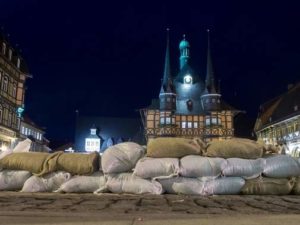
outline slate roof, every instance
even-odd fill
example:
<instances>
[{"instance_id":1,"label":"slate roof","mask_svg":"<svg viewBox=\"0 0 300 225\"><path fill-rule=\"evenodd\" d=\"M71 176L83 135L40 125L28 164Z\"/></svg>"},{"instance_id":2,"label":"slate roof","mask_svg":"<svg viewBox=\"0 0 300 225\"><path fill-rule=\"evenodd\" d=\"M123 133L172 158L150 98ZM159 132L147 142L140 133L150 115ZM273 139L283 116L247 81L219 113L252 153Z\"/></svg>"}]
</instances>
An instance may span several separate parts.
<instances>
[{"instance_id":1,"label":"slate roof","mask_svg":"<svg viewBox=\"0 0 300 225\"><path fill-rule=\"evenodd\" d=\"M260 106L260 112L255 126L255 130L257 131L271 125L287 119L300 114L300 82L299 82L291 88L285 93L268 101ZM297 105L298 109L295 107Z\"/></svg>"}]
</instances>

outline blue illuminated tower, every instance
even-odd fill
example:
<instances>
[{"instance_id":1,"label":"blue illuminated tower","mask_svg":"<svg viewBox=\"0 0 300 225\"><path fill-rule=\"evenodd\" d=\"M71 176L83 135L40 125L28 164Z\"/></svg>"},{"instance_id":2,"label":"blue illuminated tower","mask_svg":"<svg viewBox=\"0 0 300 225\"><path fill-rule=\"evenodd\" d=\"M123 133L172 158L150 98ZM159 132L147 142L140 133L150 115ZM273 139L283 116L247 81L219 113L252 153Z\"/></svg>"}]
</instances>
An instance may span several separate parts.
<instances>
[{"instance_id":1,"label":"blue illuminated tower","mask_svg":"<svg viewBox=\"0 0 300 225\"><path fill-rule=\"evenodd\" d=\"M188 63L190 56L190 46L189 42L185 39L185 35L183 35L183 39L180 43L179 45L180 55L180 71L187 63L188 65Z\"/></svg>"}]
</instances>

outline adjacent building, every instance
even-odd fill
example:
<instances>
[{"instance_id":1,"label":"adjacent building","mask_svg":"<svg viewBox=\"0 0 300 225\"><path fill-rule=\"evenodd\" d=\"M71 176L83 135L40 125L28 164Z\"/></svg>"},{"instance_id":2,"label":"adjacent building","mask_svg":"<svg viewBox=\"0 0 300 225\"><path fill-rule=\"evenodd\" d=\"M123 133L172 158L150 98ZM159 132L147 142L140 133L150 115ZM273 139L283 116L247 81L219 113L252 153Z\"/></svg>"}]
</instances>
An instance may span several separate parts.
<instances>
[{"instance_id":1,"label":"adjacent building","mask_svg":"<svg viewBox=\"0 0 300 225\"><path fill-rule=\"evenodd\" d=\"M257 137L263 139L267 144L278 145L287 145L286 153L299 157L300 155L300 82L294 85L289 85L288 91L268 101L260 106L258 117L255 124L254 130L256 133Z\"/></svg>"},{"instance_id":2,"label":"adjacent building","mask_svg":"<svg viewBox=\"0 0 300 225\"><path fill-rule=\"evenodd\" d=\"M44 151L48 152L49 150L47 146L49 145L49 141L44 137L45 132L43 128L40 127L32 121L29 117L25 115L21 120L20 131L20 140L23 140L27 138L30 138L32 141L31 151L44 152Z\"/></svg>"},{"instance_id":3,"label":"adjacent building","mask_svg":"<svg viewBox=\"0 0 300 225\"><path fill-rule=\"evenodd\" d=\"M75 151L80 152L91 152L96 151L102 153L109 147L113 145L127 141L132 141L141 144L145 144L142 126L140 119L136 118L105 117L90 117L78 116L76 121L75 142Z\"/></svg>"},{"instance_id":4,"label":"adjacent building","mask_svg":"<svg viewBox=\"0 0 300 225\"><path fill-rule=\"evenodd\" d=\"M179 70L176 74L171 71L169 45L169 36L168 34L163 74L161 88L157 99L152 100L152 104L148 107L140 110L144 128L145 135L147 139L163 136L184 137L191 138L198 137L206 141L217 139L231 138L234 134L234 116L240 112L227 104L222 98L220 90L216 85L216 81L213 68L210 48L209 31L208 29L207 63L206 71L206 75L204 79L200 77L198 72L194 70L191 64L191 58L190 54L191 48L190 44L184 36L179 45Z\"/></svg>"},{"instance_id":5,"label":"adjacent building","mask_svg":"<svg viewBox=\"0 0 300 225\"><path fill-rule=\"evenodd\" d=\"M28 72L27 67L22 57L17 50L13 48L4 36L0 32L0 150L4 150L13 146L19 137L20 135L20 122L21 114L23 110L24 106L24 99L25 89L24 87L26 79L28 76Z\"/></svg>"}]
</instances>

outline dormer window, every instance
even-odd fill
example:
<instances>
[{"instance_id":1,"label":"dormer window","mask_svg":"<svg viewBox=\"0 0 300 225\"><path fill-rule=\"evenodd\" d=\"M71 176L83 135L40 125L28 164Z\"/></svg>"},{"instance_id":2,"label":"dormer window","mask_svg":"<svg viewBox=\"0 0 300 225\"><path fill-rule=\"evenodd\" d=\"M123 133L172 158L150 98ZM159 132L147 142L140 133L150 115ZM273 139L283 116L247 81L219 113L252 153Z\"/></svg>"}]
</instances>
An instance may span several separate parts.
<instances>
[{"instance_id":1,"label":"dormer window","mask_svg":"<svg viewBox=\"0 0 300 225\"><path fill-rule=\"evenodd\" d=\"M9 53L8 57L11 62L12 59L12 49L9 49Z\"/></svg>"},{"instance_id":2,"label":"dormer window","mask_svg":"<svg viewBox=\"0 0 300 225\"><path fill-rule=\"evenodd\" d=\"M21 62L20 58L17 58L17 68L20 68L20 64Z\"/></svg>"},{"instance_id":3,"label":"dormer window","mask_svg":"<svg viewBox=\"0 0 300 225\"><path fill-rule=\"evenodd\" d=\"M5 56L6 52L6 44L4 43L2 43L2 54L4 54Z\"/></svg>"},{"instance_id":4,"label":"dormer window","mask_svg":"<svg viewBox=\"0 0 300 225\"><path fill-rule=\"evenodd\" d=\"M184 76L184 84L192 84L193 80L191 75L188 74Z\"/></svg>"}]
</instances>

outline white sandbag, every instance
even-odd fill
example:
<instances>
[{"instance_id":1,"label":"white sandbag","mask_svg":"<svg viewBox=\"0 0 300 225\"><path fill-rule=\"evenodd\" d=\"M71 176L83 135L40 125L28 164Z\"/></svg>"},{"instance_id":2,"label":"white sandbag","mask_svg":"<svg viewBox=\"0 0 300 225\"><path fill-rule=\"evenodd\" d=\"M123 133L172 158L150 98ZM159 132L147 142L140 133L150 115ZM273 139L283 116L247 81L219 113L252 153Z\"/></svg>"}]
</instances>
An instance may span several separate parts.
<instances>
[{"instance_id":1,"label":"white sandbag","mask_svg":"<svg viewBox=\"0 0 300 225\"><path fill-rule=\"evenodd\" d=\"M100 188L104 187L106 183L106 180L102 172L96 172L89 176L75 176L73 177L68 181L62 184L58 190L55 192L75 193L92 193Z\"/></svg>"},{"instance_id":2,"label":"white sandbag","mask_svg":"<svg viewBox=\"0 0 300 225\"><path fill-rule=\"evenodd\" d=\"M123 173L119 174L113 175L108 175L107 178L106 188L110 191L114 193L121 193L142 194L158 194L158 195L163 193L163 191L162 187L160 183L156 181L152 181L140 178L132 175L132 173Z\"/></svg>"},{"instance_id":3,"label":"white sandbag","mask_svg":"<svg viewBox=\"0 0 300 225\"><path fill-rule=\"evenodd\" d=\"M0 160L4 158L4 157L13 153L13 150L9 149L8 150L2 151L0 151ZM0 169L1 171L1 167Z\"/></svg>"},{"instance_id":4,"label":"white sandbag","mask_svg":"<svg viewBox=\"0 0 300 225\"><path fill-rule=\"evenodd\" d=\"M239 194L242 188L245 184L245 180L243 178L237 177L222 177L224 178L220 178L216 179L206 182L203 190L203 195L228 195Z\"/></svg>"},{"instance_id":5,"label":"white sandbag","mask_svg":"<svg viewBox=\"0 0 300 225\"><path fill-rule=\"evenodd\" d=\"M0 172L0 191L12 191L21 190L25 182L31 175L31 173L27 171L19 170L20 171L8 170L4 170Z\"/></svg>"},{"instance_id":6,"label":"white sandbag","mask_svg":"<svg viewBox=\"0 0 300 225\"><path fill-rule=\"evenodd\" d=\"M27 138L27 139L24 140L19 142L14 148L13 151L14 153L21 152L29 152L31 148L32 141L31 140Z\"/></svg>"},{"instance_id":7,"label":"white sandbag","mask_svg":"<svg viewBox=\"0 0 300 225\"><path fill-rule=\"evenodd\" d=\"M180 159L180 175L184 177L195 177L193 178L202 177L218 177L221 173L221 164L226 161L224 160L226 159L218 158L213 158L205 157L194 155L190 155L184 157Z\"/></svg>"},{"instance_id":8,"label":"white sandbag","mask_svg":"<svg viewBox=\"0 0 300 225\"><path fill-rule=\"evenodd\" d=\"M266 158L266 162L264 168L263 174L267 177L276 178L283 178L296 177L300 176L300 168L299 164L296 159L290 156L286 155L275 155L277 156L272 156L268 158Z\"/></svg>"},{"instance_id":9,"label":"white sandbag","mask_svg":"<svg viewBox=\"0 0 300 225\"><path fill-rule=\"evenodd\" d=\"M126 143L121 143L110 147L104 152L101 158L101 163L103 172L108 174L113 173L117 173L130 172L135 166L137 162L140 158L142 158L145 153L145 149L141 146L135 143L131 142L124 142Z\"/></svg>"},{"instance_id":10,"label":"white sandbag","mask_svg":"<svg viewBox=\"0 0 300 225\"><path fill-rule=\"evenodd\" d=\"M204 183L206 182L203 182L196 178L175 177L174 177L173 178L165 179L158 179L166 193L173 194L177 194L196 195L200 195L203 193Z\"/></svg>"},{"instance_id":11,"label":"white sandbag","mask_svg":"<svg viewBox=\"0 0 300 225\"><path fill-rule=\"evenodd\" d=\"M234 177L242 177L246 179L252 179L258 177L262 174L264 167L265 163L265 159L259 158L261 159L252 160L237 158L229 158L221 164L221 168L223 176Z\"/></svg>"},{"instance_id":12,"label":"white sandbag","mask_svg":"<svg viewBox=\"0 0 300 225\"><path fill-rule=\"evenodd\" d=\"M153 178L155 179L161 177L168 177L177 176L179 172L179 159L175 158L152 158L147 157L140 159L137 163L133 174L136 176L147 179L148 178Z\"/></svg>"},{"instance_id":13,"label":"white sandbag","mask_svg":"<svg viewBox=\"0 0 300 225\"><path fill-rule=\"evenodd\" d=\"M60 186L71 178L71 174L66 172L60 171L56 172L50 173L41 177L33 176L32 176L25 182L21 192L52 192L58 189Z\"/></svg>"}]
</instances>

